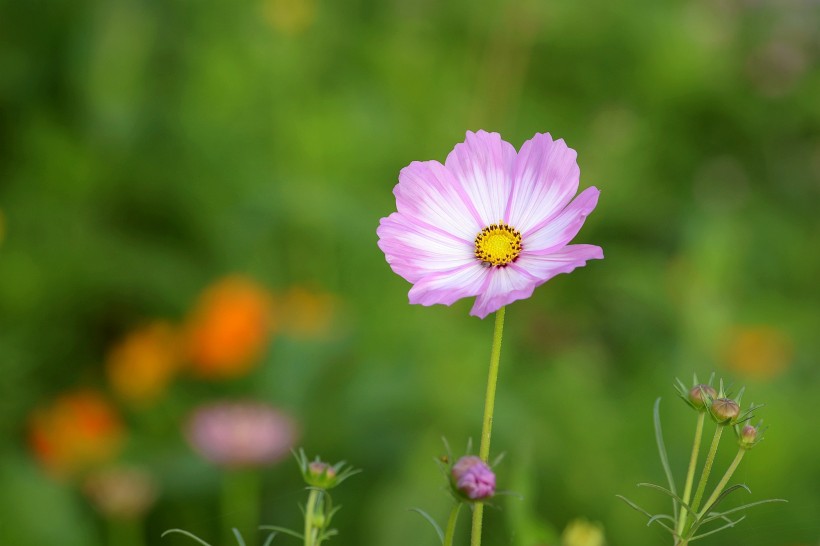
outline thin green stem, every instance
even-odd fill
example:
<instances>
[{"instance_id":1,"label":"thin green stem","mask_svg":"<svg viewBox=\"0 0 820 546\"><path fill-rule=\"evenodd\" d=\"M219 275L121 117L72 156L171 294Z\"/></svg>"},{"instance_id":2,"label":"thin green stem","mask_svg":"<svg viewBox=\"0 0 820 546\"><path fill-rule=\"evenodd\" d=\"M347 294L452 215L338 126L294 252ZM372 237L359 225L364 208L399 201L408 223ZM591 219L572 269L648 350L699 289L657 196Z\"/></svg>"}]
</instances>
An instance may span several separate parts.
<instances>
[{"instance_id":1,"label":"thin green stem","mask_svg":"<svg viewBox=\"0 0 820 546\"><path fill-rule=\"evenodd\" d=\"M457 502L451 511L448 520L443 543L443 546L452 546L458 517L461 508L463 503Z\"/></svg>"},{"instance_id":2,"label":"thin green stem","mask_svg":"<svg viewBox=\"0 0 820 546\"><path fill-rule=\"evenodd\" d=\"M311 488L309 494L307 503L305 508L304 539L305 546L316 546L316 541L318 534L314 524L315 520L315 512L319 502L321 491L317 489Z\"/></svg>"},{"instance_id":3,"label":"thin green stem","mask_svg":"<svg viewBox=\"0 0 820 546\"><path fill-rule=\"evenodd\" d=\"M698 510L714 461L715 456L725 425L717 424L715 432L704 466L691 507L694 513Z\"/></svg>"},{"instance_id":4,"label":"thin green stem","mask_svg":"<svg viewBox=\"0 0 820 546\"><path fill-rule=\"evenodd\" d=\"M505 313L505 308L501 307L496 313L490 362L485 401L485 405L479 454L480 458L486 462L489 456L496 388L498 375ZM480 546L483 517L483 503L476 503L473 510L471 540L471 546Z\"/></svg>"},{"instance_id":5,"label":"thin green stem","mask_svg":"<svg viewBox=\"0 0 820 546\"><path fill-rule=\"evenodd\" d=\"M698 518L703 517L709 508L716 500L726 486L729 480L737 468L744 455L747 450L743 448L739 448L737 454L722 478L711 495L704 504L703 509L698 514Z\"/></svg>"},{"instance_id":6,"label":"thin green stem","mask_svg":"<svg viewBox=\"0 0 820 546\"><path fill-rule=\"evenodd\" d=\"M231 529L237 528L242 534L248 546L254 546L257 542L257 526L259 522L260 481L257 472L252 469L233 469L224 474L222 496L222 510L223 540L225 544L233 544L237 541Z\"/></svg>"},{"instance_id":7,"label":"thin green stem","mask_svg":"<svg viewBox=\"0 0 820 546\"><path fill-rule=\"evenodd\" d=\"M689 466L682 499L685 503L689 503L694 477L702 435L706 412L701 410L698 415L694 440ZM684 530L687 518L687 511L685 507L681 506L676 532L678 536L681 536Z\"/></svg>"}]
</instances>

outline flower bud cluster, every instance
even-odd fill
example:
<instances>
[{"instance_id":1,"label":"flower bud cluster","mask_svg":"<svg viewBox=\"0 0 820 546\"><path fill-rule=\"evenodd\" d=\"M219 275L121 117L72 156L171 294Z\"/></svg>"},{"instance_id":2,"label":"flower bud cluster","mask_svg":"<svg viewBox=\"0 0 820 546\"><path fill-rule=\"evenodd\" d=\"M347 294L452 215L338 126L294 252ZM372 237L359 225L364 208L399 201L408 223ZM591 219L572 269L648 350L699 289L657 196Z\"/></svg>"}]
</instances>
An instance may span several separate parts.
<instances>
[{"instance_id":1,"label":"flower bud cluster","mask_svg":"<svg viewBox=\"0 0 820 546\"><path fill-rule=\"evenodd\" d=\"M720 425L740 425L751 418L751 413L760 406L751 405L745 412L741 410L740 402L744 391L741 389L737 396L730 396L725 389L721 379L719 389L715 389L712 385L714 374L707 383L699 383L696 376L694 376L693 386L688 388L678 379L676 387L679 395L686 403L699 412L707 412L714 422Z\"/></svg>"}]
</instances>

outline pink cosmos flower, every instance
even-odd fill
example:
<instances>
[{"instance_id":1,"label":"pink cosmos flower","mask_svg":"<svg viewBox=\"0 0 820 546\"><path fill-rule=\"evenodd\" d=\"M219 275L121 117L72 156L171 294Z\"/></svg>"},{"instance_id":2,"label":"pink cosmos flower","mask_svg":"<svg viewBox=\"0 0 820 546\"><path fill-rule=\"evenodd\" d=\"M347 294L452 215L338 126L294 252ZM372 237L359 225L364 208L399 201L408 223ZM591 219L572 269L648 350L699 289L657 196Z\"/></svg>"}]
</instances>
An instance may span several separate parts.
<instances>
[{"instance_id":1,"label":"pink cosmos flower","mask_svg":"<svg viewBox=\"0 0 820 546\"><path fill-rule=\"evenodd\" d=\"M470 314L483 318L511 302L531 296L535 288L560 273L568 273L592 259L603 259L601 247L583 244L569 245L597 203L599 190L594 187L587 188L574 199L579 185L579 170L575 152L561 139L554 141L549 134L537 134L517 151L498 134L481 131L467 133L465 142L456 145L443 165L437 161L413 162L402 170L394 190L398 211L381 220L378 230L379 245L393 271L414 285L409 292L410 303L426 305L439 304L450 305L463 297L477 297Z\"/></svg>"},{"instance_id":2,"label":"pink cosmos flower","mask_svg":"<svg viewBox=\"0 0 820 546\"><path fill-rule=\"evenodd\" d=\"M281 411L262 403L252 402L217 402L197 408L189 419L186 429L187 439L194 449L205 459L215 464L226 467L252 467L266 465L277 461L289 454L297 436L297 429L293 420Z\"/></svg>"}]
</instances>

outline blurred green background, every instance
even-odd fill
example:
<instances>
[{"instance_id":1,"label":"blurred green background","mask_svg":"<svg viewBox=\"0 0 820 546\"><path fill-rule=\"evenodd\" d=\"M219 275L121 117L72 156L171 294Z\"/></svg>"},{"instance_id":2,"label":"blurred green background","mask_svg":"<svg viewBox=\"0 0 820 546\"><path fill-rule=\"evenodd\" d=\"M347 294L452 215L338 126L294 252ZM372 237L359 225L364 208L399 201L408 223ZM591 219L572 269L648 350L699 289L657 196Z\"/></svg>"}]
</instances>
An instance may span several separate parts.
<instances>
[{"instance_id":1,"label":"blurred green background","mask_svg":"<svg viewBox=\"0 0 820 546\"><path fill-rule=\"evenodd\" d=\"M300 424L302 447L331 461L345 459L365 471L337 489L339 545L437 545L433 530L408 508L422 507L443 522L449 505L436 464L444 435L457 452L479 433L492 321L467 316L472 301L430 308L407 305L408 284L391 272L376 244L377 221L395 209L392 191L399 170L413 160L443 159L469 128L498 131L517 148L536 132L550 132L578 151L582 186L600 187L602 199L575 241L602 245L606 259L554 279L508 310L492 450L507 455L497 469L500 487L519 493L486 512L486 544L554 545L566 524L579 516L602 525L610 545L672 544L666 536L614 497L619 492L658 512L670 504L661 495L634 488L639 481L664 481L652 434L651 407L658 395L673 467L683 481L695 417L673 394L673 379L715 373L747 391L743 401L765 403L766 440L745 458L736 477L752 487L751 499L783 496L791 503L753 508L746 522L701 544L814 546L820 538L820 376L820 268L818 202L820 195L820 4L807 0L731 0L588 2L239 0L4 1L0 7L0 544L17 546L114 544L76 477L56 477L34 458L31 441L32 416L67 392L88 388L102 393L121 417L127 436L116 460L144 466L155 475L162 492L144 521L148 544L192 544L183 536L158 537L168 527L186 528L214 544L231 517L218 509L220 471L201 461L185 442L180 426L197 404L219 399L255 398L287 410ZM203 291L231 274L251 279L270 293L276 322L248 374L216 381L181 371L147 404L130 404L110 385L111 349L144 324L162 321L184 330ZM263 471L263 522L297 527L304 492L294 463L287 459ZM281 304L294 289L321 295L300 312ZM725 466L735 450L727 439L719 464ZM299 312L305 329L289 328Z\"/></svg>"}]
</instances>

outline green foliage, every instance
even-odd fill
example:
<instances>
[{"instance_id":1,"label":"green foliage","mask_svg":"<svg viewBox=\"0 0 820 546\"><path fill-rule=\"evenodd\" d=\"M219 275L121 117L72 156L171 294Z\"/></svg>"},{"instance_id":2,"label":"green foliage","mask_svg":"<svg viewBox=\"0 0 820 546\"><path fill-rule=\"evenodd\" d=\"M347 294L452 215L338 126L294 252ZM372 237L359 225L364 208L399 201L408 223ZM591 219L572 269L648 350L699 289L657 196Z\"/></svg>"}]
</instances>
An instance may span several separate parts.
<instances>
[{"instance_id":1,"label":"green foliage","mask_svg":"<svg viewBox=\"0 0 820 546\"><path fill-rule=\"evenodd\" d=\"M659 542L613 495L642 480L663 483L645 410L673 377L719 371L767 400L768 437L743 464L758 495L787 497L791 504L758 507L754 530L743 524L701 543L795 544L816 542L820 439L799 419L820 414L818 290L820 81L816 35L820 16L809 2L540 2L460 1L319 2L314 0L41 2L0 0L0 470L0 544L102 546L104 525L75 482L55 480L33 464L28 448L30 412L78 385L110 392L104 364L112 346L134 329L157 318L183 325L200 291L234 271L251 277L279 296L295 285L315 287L338 297L341 317L322 338L276 334L251 374L216 384L181 374L154 405L134 408L113 396L129 431L122 459L149 467L162 485L161 496L145 521L147 541L154 544L166 528L185 528L213 544L218 532L219 473L190 451L179 428L196 404L219 398L258 397L297 417L305 449L367 470L333 496L346 507L334 523L340 533L329 544L434 545L438 539L408 507L423 506L432 514L446 514L449 502L431 460L443 434L458 443L477 437L492 324L468 317L469 302L430 308L407 305L408 284L390 271L376 245L375 227L395 207L391 191L400 169L414 160L443 159L467 129L497 130L517 146L537 131L549 131L578 151L582 185L601 188L600 203L576 240L602 246L606 259L550 281L508 311L493 440L494 451L509 453L497 470L499 487L524 494L485 514L486 544L555 544L565 524L579 515L602 523L610 543L646 546ZM290 464L279 463L264 472L261 523L297 521L303 483ZM687 469L683 439L692 436L692 413L682 406L665 417L670 469L679 477ZM668 511L668 498L643 490L647 514Z\"/></svg>"}]
</instances>

